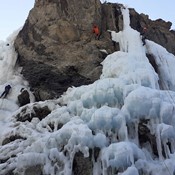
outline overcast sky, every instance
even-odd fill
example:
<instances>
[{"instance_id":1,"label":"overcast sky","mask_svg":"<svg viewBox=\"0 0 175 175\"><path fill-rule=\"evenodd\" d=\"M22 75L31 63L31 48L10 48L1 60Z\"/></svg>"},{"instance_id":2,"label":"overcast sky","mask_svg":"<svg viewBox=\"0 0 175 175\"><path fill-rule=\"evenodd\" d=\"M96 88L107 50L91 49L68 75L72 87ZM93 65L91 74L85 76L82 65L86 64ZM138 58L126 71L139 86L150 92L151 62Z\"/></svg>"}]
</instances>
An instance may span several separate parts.
<instances>
[{"instance_id":1,"label":"overcast sky","mask_svg":"<svg viewBox=\"0 0 175 175\"><path fill-rule=\"evenodd\" d=\"M0 7L0 24L1 22L0 29L0 40L4 40L14 31L19 28L24 24L30 10L34 5L34 0L1 0ZM110 2L115 2L125 4L129 6L129 7L133 7L139 13L143 13L148 14L150 19L156 19L161 18L165 20L166 21L171 21L173 24L173 29L175 29L175 9L174 11L175 5L175 0L124 0L110 0ZM102 2L105 0L101 0Z\"/></svg>"}]
</instances>

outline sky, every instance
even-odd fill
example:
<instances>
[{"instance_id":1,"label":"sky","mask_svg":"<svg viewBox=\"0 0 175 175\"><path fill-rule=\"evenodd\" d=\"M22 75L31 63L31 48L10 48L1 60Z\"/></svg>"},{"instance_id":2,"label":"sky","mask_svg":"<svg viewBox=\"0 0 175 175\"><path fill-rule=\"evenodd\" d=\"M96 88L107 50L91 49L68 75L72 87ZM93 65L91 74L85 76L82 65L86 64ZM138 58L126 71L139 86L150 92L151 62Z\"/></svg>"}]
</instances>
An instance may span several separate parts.
<instances>
[{"instance_id":1,"label":"sky","mask_svg":"<svg viewBox=\"0 0 175 175\"><path fill-rule=\"evenodd\" d=\"M31 10L34 5L34 0L5 0L0 3L0 21L1 25L0 30L0 40L4 40L14 31L23 26L30 10ZM144 13L149 15L150 19L156 19L161 18L165 20L166 21L170 21L174 24L172 28L175 29L175 14L174 10L175 2L174 0L168 0L168 2L164 0L154 0L156 1L150 0L111 0L107 2L115 2L129 5L129 7L131 7L135 8L138 13ZM100 1L104 2L104 0Z\"/></svg>"}]
</instances>

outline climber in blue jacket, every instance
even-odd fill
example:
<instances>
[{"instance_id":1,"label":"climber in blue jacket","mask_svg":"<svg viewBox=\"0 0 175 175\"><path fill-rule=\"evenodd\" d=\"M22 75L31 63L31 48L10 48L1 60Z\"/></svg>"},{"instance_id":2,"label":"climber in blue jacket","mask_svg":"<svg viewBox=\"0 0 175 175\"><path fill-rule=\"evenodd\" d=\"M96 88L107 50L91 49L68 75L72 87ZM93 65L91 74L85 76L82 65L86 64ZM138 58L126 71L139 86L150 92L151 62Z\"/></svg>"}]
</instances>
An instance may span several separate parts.
<instances>
[{"instance_id":1,"label":"climber in blue jacket","mask_svg":"<svg viewBox=\"0 0 175 175\"><path fill-rule=\"evenodd\" d=\"M8 84L6 87L5 85L5 90L4 91L1 95L0 98L3 98L1 97L5 98L6 98L6 97L8 94L11 88L10 84L9 86Z\"/></svg>"}]
</instances>

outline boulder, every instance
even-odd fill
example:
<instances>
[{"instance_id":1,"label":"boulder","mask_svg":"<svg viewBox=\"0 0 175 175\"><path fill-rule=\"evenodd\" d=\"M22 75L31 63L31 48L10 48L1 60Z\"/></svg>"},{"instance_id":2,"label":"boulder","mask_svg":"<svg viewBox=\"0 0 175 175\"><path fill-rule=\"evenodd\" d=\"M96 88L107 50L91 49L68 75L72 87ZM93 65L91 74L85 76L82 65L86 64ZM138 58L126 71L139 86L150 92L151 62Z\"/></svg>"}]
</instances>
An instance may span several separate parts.
<instances>
[{"instance_id":1,"label":"boulder","mask_svg":"<svg viewBox=\"0 0 175 175\"><path fill-rule=\"evenodd\" d=\"M18 101L20 106L23 106L29 103L30 103L30 99L29 92L27 90L23 90L19 96L18 94Z\"/></svg>"}]
</instances>

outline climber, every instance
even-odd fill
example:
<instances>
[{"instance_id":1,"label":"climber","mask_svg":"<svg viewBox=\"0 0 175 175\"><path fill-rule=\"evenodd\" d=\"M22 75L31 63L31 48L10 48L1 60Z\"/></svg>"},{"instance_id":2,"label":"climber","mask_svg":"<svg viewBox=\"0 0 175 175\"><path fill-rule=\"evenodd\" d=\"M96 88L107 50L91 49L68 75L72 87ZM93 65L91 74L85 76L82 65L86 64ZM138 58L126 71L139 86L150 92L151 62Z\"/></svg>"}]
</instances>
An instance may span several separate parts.
<instances>
[{"instance_id":1,"label":"climber","mask_svg":"<svg viewBox=\"0 0 175 175\"><path fill-rule=\"evenodd\" d=\"M147 28L145 26L142 30L141 34L140 32L143 44L143 46L146 44L145 39L146 41L147 32Z\"/></svg>"},{"instance_id":2,"label":"climber","mask_svg":"<svg viewBox=\"0 0 175 175\"><path fill-rule=\"evenodd\" d=\"M5 85L5 90L4 91L1 95L0 97L1 99L4 95L4 98L7 96L11 88L10 84L9 86L8 84L6 87Z\"/></svg>"},{"instance_id":3,"label":"climber","mask_svg":"<svg viewBox=\"0 0 175 175\"><path fill-rule=\"evenodd\" d=\"M98 26L94 24L93 26L93 30L92 31L95 35L95 39L99 40L100 36L100 31Z\"/></svg>"}]
</instances>

